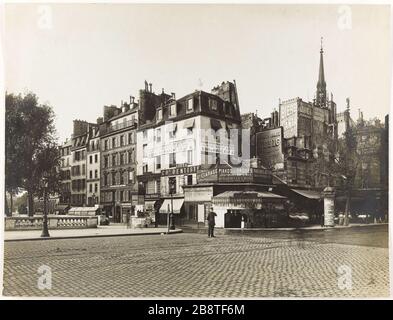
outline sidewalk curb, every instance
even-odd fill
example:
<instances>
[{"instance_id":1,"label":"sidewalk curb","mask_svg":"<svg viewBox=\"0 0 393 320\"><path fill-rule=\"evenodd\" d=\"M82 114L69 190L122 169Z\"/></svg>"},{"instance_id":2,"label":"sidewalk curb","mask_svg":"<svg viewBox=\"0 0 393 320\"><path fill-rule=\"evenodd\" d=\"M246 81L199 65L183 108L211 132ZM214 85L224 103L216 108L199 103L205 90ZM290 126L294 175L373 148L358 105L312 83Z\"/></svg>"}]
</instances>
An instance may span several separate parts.
<instances>
[{"instance_id":1,"label":"sidewalk curb","mask_svg":"<svg viewBox=\"0 0 393 320\"><path fill-rule=\"evenodd\" d=\"M168 235L165 233L159 233L161 232L152 233L142 232L144 233L140 233L110 234L89 235L71 236L63 236L44 238L34 238L12 239L4 239L4 242L31 241L48 240L55 240L74 239L93 238L112 237L129 236L158 235L162 235L160 234ZM183 232L182 228L178 230L171 231L170 230L169 235L183 233Z\"/></svg>"},{"instance_id":2,"label":"sidewalk curb","mask_svg":"<svg viewBox=\"0 0 393 320\"><path fill-rule=\"evenodd\" d=\"M336 230L342 230L350 228L355 228L359 227L361 228L368 227L372 227L388 225L388 223L379 223L375 224L354 225L344 226L325 227L315 228L306 227L292 228L256 228L252 229L252 228L247 229L235 228L228 228L223 230L232 231L284 231L299 231L297 230L306 231L315 231Z\"/></svg>"},{"instance_id":3,"label":"sidewalk curb","mask_svg":"<svg viewBox=\"0 0 393 320\"><path fill-rule=\"evenodd\" d=\"M372 227L370 228L381 226L388 226L390 223L378 223L376 224L353 225L345 226L326 227L314 228L307 227L291 228L250 228L246 229L236 228L215 228L215 232L222 235L229 234L244 234L262 232L280 232L286 231L295 232L299 231L306 232L318 232L334 230L344 230L356 228L361 228ZM207 228L183 228L183 233L207 233Z\"/></svg>"}]
</instances>

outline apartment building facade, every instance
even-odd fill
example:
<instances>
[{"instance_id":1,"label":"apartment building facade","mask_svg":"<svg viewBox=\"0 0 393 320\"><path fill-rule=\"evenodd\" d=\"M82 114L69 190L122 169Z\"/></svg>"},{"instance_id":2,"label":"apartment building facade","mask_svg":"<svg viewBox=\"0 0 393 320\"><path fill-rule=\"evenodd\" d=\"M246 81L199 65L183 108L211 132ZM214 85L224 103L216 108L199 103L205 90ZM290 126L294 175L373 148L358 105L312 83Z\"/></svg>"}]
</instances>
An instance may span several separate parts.
<instances>
[{"instance_id":1,"label":"apartment building facade","mask_svg":"<svg viewBox=\"0 0 393 320\"><path fill-rule=\"evenodd\" d=\"M86 174L86 206L93 206L100 203L100 147L101 149L100 143L99 130L98 126L90 129L89 135L89 139L87 143Z\"/></svg>"},{"instance_id":2,"label":"apartment building facade","mask_svg":"<svg viewBox=\"0 0 393 320\"><path fill-rule=\"evenodd\" d=\"M123 102L120 109L114 106L104 107L104 116L99 128L100 132L99 134L101 153L100 164L101 170L100 203L105 214L115 222L126 222L129 216L134 213L135 206L138 204L138 186L136 178L136 132L138 120L138 105L134 101L134 97L130 97L130 103Z\"/></svg>"}]
</instances>

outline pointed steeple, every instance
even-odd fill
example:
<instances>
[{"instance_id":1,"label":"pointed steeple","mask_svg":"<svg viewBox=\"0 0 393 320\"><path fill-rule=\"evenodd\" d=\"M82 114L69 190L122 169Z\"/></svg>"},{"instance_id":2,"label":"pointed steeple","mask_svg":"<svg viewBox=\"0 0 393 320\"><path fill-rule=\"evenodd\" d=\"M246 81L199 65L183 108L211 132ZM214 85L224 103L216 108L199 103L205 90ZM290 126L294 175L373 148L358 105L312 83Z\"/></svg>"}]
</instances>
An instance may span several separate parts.
<instances>
[{"instance_id":1,"label":"pointed steeple","mask_svg":"<svg viewBox=\"0 0 393 320\"><path fill-rule=\"evenodd\" d=\"M319 73L317 85L316 100L316 104L321 107L325 107L326 105L326 97L327 99L326 90L326 85L324 72L323 55L324 51L323 50L322 42L323 38L321 36L320 62L319 69Z\"/></svg>"}]
</instances>

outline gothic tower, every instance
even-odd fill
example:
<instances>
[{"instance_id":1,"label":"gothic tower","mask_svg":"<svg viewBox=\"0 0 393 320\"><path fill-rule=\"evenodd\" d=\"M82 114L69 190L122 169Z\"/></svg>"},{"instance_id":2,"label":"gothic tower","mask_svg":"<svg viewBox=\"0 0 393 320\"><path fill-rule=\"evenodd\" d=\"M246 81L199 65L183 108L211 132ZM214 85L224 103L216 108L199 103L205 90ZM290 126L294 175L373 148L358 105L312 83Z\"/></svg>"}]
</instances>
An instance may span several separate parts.
<instances>
[{"instance_id":1,"label":"gothic tower","mask_svg":"<svg viewBox=\"0 0 393 320\"><path fill-rule=\"evenodd\" d=\"M319 75L317 84L316 99L316 105L320 107L326 107L327 98L326 89L326 85L324 71L323 59L323 55L322 38L321 39L320 60L319 71Z\"/></svg>"}]
</instances>

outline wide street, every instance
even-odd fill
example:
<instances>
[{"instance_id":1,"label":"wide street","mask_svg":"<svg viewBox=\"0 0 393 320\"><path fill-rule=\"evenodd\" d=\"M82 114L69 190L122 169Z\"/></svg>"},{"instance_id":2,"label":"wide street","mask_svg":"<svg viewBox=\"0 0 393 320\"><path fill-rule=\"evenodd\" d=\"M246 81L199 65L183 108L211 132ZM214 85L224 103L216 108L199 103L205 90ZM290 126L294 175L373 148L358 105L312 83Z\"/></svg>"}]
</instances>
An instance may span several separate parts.
<instances>
[{"instance_id":1,"label":"wide street","mask_svg":"<svg viewBox=\"0 0 393 320\"><path fill-rule=\"evenodd\" d=\"M187 234L107 237L99 238L6 242L4 262L4 296L117 297L239 297L381 297L389 295L388 232L387 224L380 226L309 232L287 231L273 231L259 236L223 235L213 239L201 234ZM43 264L51 269L51 288L41 290L38 285L39 276L38 269ZM346 280L343 287L343 271Z\"/></svg>"}]
</instances>

